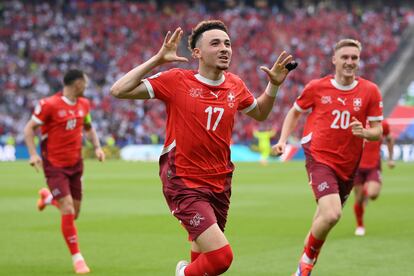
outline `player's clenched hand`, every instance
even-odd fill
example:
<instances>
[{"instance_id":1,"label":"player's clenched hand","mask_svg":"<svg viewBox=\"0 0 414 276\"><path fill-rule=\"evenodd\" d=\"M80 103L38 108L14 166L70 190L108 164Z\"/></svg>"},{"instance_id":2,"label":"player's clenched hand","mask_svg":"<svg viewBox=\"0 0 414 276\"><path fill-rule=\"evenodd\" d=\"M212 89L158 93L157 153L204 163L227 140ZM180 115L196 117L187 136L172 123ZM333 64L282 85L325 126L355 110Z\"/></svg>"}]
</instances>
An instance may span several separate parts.
<instances>
[{"instance_id":1,"label":"player's clenched hand","mask_svg":"<svg viewBox=\"0 0 414 276\"><path fill-rule=\"evenodd\" d=\"M38 155L32 155L34 156L30 156L29 164L35 168L36 172L40 172L38 171L41 170L43 165L42 162L42 160L40 156Z\"/></svg>"},{"instance_id":2,"label":"player's clenched hand","mask_svg":"<svg viewBox=\"0 0 414 276\"><path fill-rule=\"evenodd\" d=\"M187 62L188 60L187 58L178 56L177 53L177 49L181 40L183 33L182 29L179 26L174 32L171 36L171 31L168 31L164 39L163 45L157 54L157 56L159 59L161 64L169 62L179 61L180 62Z\"/></svg>"},{"instance_id":3,"label":"player's clenched hand","mask_svg":"<svg viewBox=\"0 0 414 276\"><path fill-rule=\"evenodd\" d=\"M101 147L95 149L95 154L98 160L102 162L103 161L105 161L105 154Z\"/></svg>"},{"instance_id":4,"label":"player's clenched hand","mask_svg":"<svg viewBox=\"0 0 414 276\"><path fill-rule=\"evenodd\" d=\"M265 66L261 66L260 69L264 71L268 75L269 79L270 82L274 85L278 86L282 84L289 72L289 71L285 66L293 60L293 58L290 54L289 56L284 50L280 55L277 60L274 64L271 69L270 69Z\"/></svg>"},{"instance_id":5,"label":"player's clenched hand","mask_svg":"<svg viewBox=\"0 0 414 276\"><path fill-rule=\"evenodd\" d=\"M283 154L285 150L286 144L287 143L284 143L278 142L276 145L272 146L272 153L277 156L279 156Z\"/></svg>"},{"instance_id":6,"label":"player's clenched hand","mask_svg":"<svg viewBox=\"0 0 414 276\"><path fill-rule=\"evenodd\" d=\"M363 124L354 117L352 117L352 123L351 121L350 126L352 130L352 134L361 138L365 138L364 131L364 129Z\"/></svg>"}]
</instances>

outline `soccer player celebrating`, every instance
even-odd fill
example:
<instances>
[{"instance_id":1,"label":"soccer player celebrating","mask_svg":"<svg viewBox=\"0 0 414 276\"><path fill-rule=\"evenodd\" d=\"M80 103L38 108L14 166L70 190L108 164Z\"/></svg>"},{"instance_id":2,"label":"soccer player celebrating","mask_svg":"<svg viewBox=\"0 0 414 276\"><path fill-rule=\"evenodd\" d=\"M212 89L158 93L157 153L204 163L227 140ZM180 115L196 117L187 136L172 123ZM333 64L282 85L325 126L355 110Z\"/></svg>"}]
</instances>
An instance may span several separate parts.
<instances>
[{"instance_id":1,"label":"soccer player celebrating","mask_svg":"<svg viewBox=\"0 0 414 276\"><path fill-rule=\"evenodd\" d=\"M355 235L360 236L365 236L365 228L363 220L364 212L369 199L373 200L377 199L380 193L382 181L381 172L382 171L380 149L382 143L382 139L378 141L367 141L364 147L362 157L354 181L354 192L355 196L354 213L356 218L357 226L355 231ZM384 138L387 145L388 153L388 159L387 163L389 168L394 168L395 164L393 160L393 154L394 140L390 133L390 128L388 123L385 119L382 123L383 133L381 138Z\"/></svg>"},{"instance_id":2,"label":"soccer player celebrating","mask_svg":"<svg viewBox=\"0 0 414 276\"><path fill-rule=\"evenodd\" d=\"M293 58L283 52L271 69L263 66L261 68L268 76L269 82L263 94L255 99L239 77L226 71L229 67L232 55L232 48L227 28L220 20L201 21L193 30L188 42L192 55L199 63L198 70L173 69L142 79L145 75L155 68L163 64L176 61L185 62L186 58L178 56L176 52L183 33L182 28L177 28L172 35L168 32L158 53L120 78L111 88L112 95L118 98L131 99L142 99L157 98L165 103L167 114L166 139L160 159L160 177L163 184L163 192L171 212L182 224L188 232L191 243L191 263L184 261L177 262L176 276L217 275L225 272L231 265L233 258L232 250L224 234L230 200L232 174L235 167L230 160L230 141L236 112L240 111L259 121L265 120L272 109L277 91L289 72L285 67Z\"/></svg>"},{"instance_id":3,"label":"soccer player celebrating","mask_svg":"<svg viewBox=\"0 0 414 276\"><path fill-rule=\"evenodd\" d=\"M82 71L74 69L65 73L63 91L57 93L50 97L40 100L35 109L31 118L26 125L24 131L25 140L30 156L30 164L37 170L43 167L49 190L44 188L39 191L41 197L38 202L38 209L43 210L48 203L57 206L61 214L61 230L72 257L74 267L76 274L84 274L90 271L79 249L77 229L74 221L79 215L82 196L82 185L83 163L81 155L82 139L82 132L84 128L87 139L91 141L95 149L95 154L99 161L103 161L105 156L96 133L91 124L90 105L88 100L83 96L87 83L87 77ZM34 141L36 129L41 125L41 158L37 153Z\"/></svg>"},{"instance_id":4,"label":"soccer player celebrating","mask_svg":"<svg viewBox=\"0 0 414 276\"><path fill-rule=\"evenodd\" d=\"M382 132L381 123L382 117L382 101L380 92L375 84L356 75L360 60L361 46L360 42L352 39L342 39L335 46L332 61L335 67L335 75L311 81L305 88L288 113L284 121L279 142L272 148L276 154L282 154L285 149L287 138L295 127L303 111L311 110L305 129L305 135L301 142L305 152L306 160L306 167L313 192L317 201L317 207L310 230L306 238L304 251L295 275L308 276L312 270L319 252L330 231L340 219L342 212L342 207L348 196L353 186L353 178L362 153L363 140L378 140ZM369 120L369 129L364 125Z\"/></svg>"}]
</instances>

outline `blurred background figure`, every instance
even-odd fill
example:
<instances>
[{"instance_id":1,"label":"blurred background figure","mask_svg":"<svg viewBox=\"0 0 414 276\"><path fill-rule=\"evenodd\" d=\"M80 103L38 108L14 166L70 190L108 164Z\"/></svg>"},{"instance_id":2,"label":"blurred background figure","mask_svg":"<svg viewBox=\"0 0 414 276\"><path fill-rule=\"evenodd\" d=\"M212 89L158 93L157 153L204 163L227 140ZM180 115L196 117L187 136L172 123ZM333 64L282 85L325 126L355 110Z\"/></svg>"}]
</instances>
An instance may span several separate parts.
<instances>
[{"instance_id":1,"label":"blurred background figure","mask_svg":"<svg viewBox=\"0 0 414 276\"><path fill-rule=\"evenodd\" d=\"M380 193L382 186L382 175L381 152L381 145L384 140L388 149L387 160L387 166L391 169L395 167L395 163L393 157L394 140L391 135L389 123L385 119L382 123L383 132L382 139L375 141L365 141L364 147L360 163L354 179L354 192L355 196L354 213L356 218L357 226L355 231L355 235L360 236L364 236L366 232L364 222L364 213L369 200L376 200Z\"/></svg>"}]
</instances>

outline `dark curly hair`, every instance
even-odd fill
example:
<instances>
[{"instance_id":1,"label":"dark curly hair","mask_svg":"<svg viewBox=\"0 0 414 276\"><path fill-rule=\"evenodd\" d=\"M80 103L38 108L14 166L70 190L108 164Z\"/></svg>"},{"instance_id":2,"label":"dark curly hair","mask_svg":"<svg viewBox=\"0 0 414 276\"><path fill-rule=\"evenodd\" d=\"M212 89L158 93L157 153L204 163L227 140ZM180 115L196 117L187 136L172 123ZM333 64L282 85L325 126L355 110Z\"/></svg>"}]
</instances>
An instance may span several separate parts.
<instances>
[{"instance_id":1,"label":"dark curly hair","mask_svg":"<svg viewBox=\"0 0 414 276\"><path fill-rule=\"evenodd\" d=\"M222 21L218 20L205 20L207 21L202 21L198 23L196 27L192 29L192 32L188 39L188 47L191 52L196 46L197 41L199 40L204 32L215 29L221 30L227 33L228 35L228 30L226 26Z\"/></svg>"}]
</instances>

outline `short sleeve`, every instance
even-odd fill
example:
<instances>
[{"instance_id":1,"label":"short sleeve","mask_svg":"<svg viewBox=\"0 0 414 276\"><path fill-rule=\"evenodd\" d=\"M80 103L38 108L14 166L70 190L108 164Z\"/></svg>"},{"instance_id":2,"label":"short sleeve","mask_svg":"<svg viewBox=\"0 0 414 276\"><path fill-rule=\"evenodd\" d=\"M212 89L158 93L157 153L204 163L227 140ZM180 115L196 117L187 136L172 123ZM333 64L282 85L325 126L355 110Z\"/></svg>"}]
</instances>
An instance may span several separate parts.
<instances>
[{"instance_id":1,"label":"short sleeve","mask_svg":"<svg viewBox=\"0 0 414 276\"><path fill-rule=\"evenodd\" d=\"M172 68L171 70L160 72L147 78L142 81L146 87L151 98L156 98L165 102L169 102L174 93L175 82L177 81L178 74L178 70Z\"/></svg>"},{"instance_id":2,"label":"short sleeve","mask_svg":"<svg viewBox=\"0 0 414 276\"><path fill-rule=\"evenodd\" d=\"M294 104L295 109L300 112L305 112L312 108L313 108L314 102L314 97L312 91L313 91L313 87L312 83L307 84L301 94L296 100Z\"/></svg>"},{"instance_id":3,"label":"short sleeve","mask_svg":"<svg viewBox=\"0 0 414 276\"><path fill-rule=\"evenodd\" d=\"M254 109L257 105L257 101L253 95L249 90L243 81L240 80L240 85L241 89L240 96L240 101L238 106L238 110L244 113L247 113Z\"/></svg>"},{"instance_id":4,"label":"short sleeve","mask_svg":"<svg viewBox=\"0 0 414 276\"><path fill-rule=\"evenodd\" d=\"M40 125L42 125L48 121L51 115L52 106L44 99L41 99L36 105L33 112L31 119Z\"/></svg>"}]
</instances>

